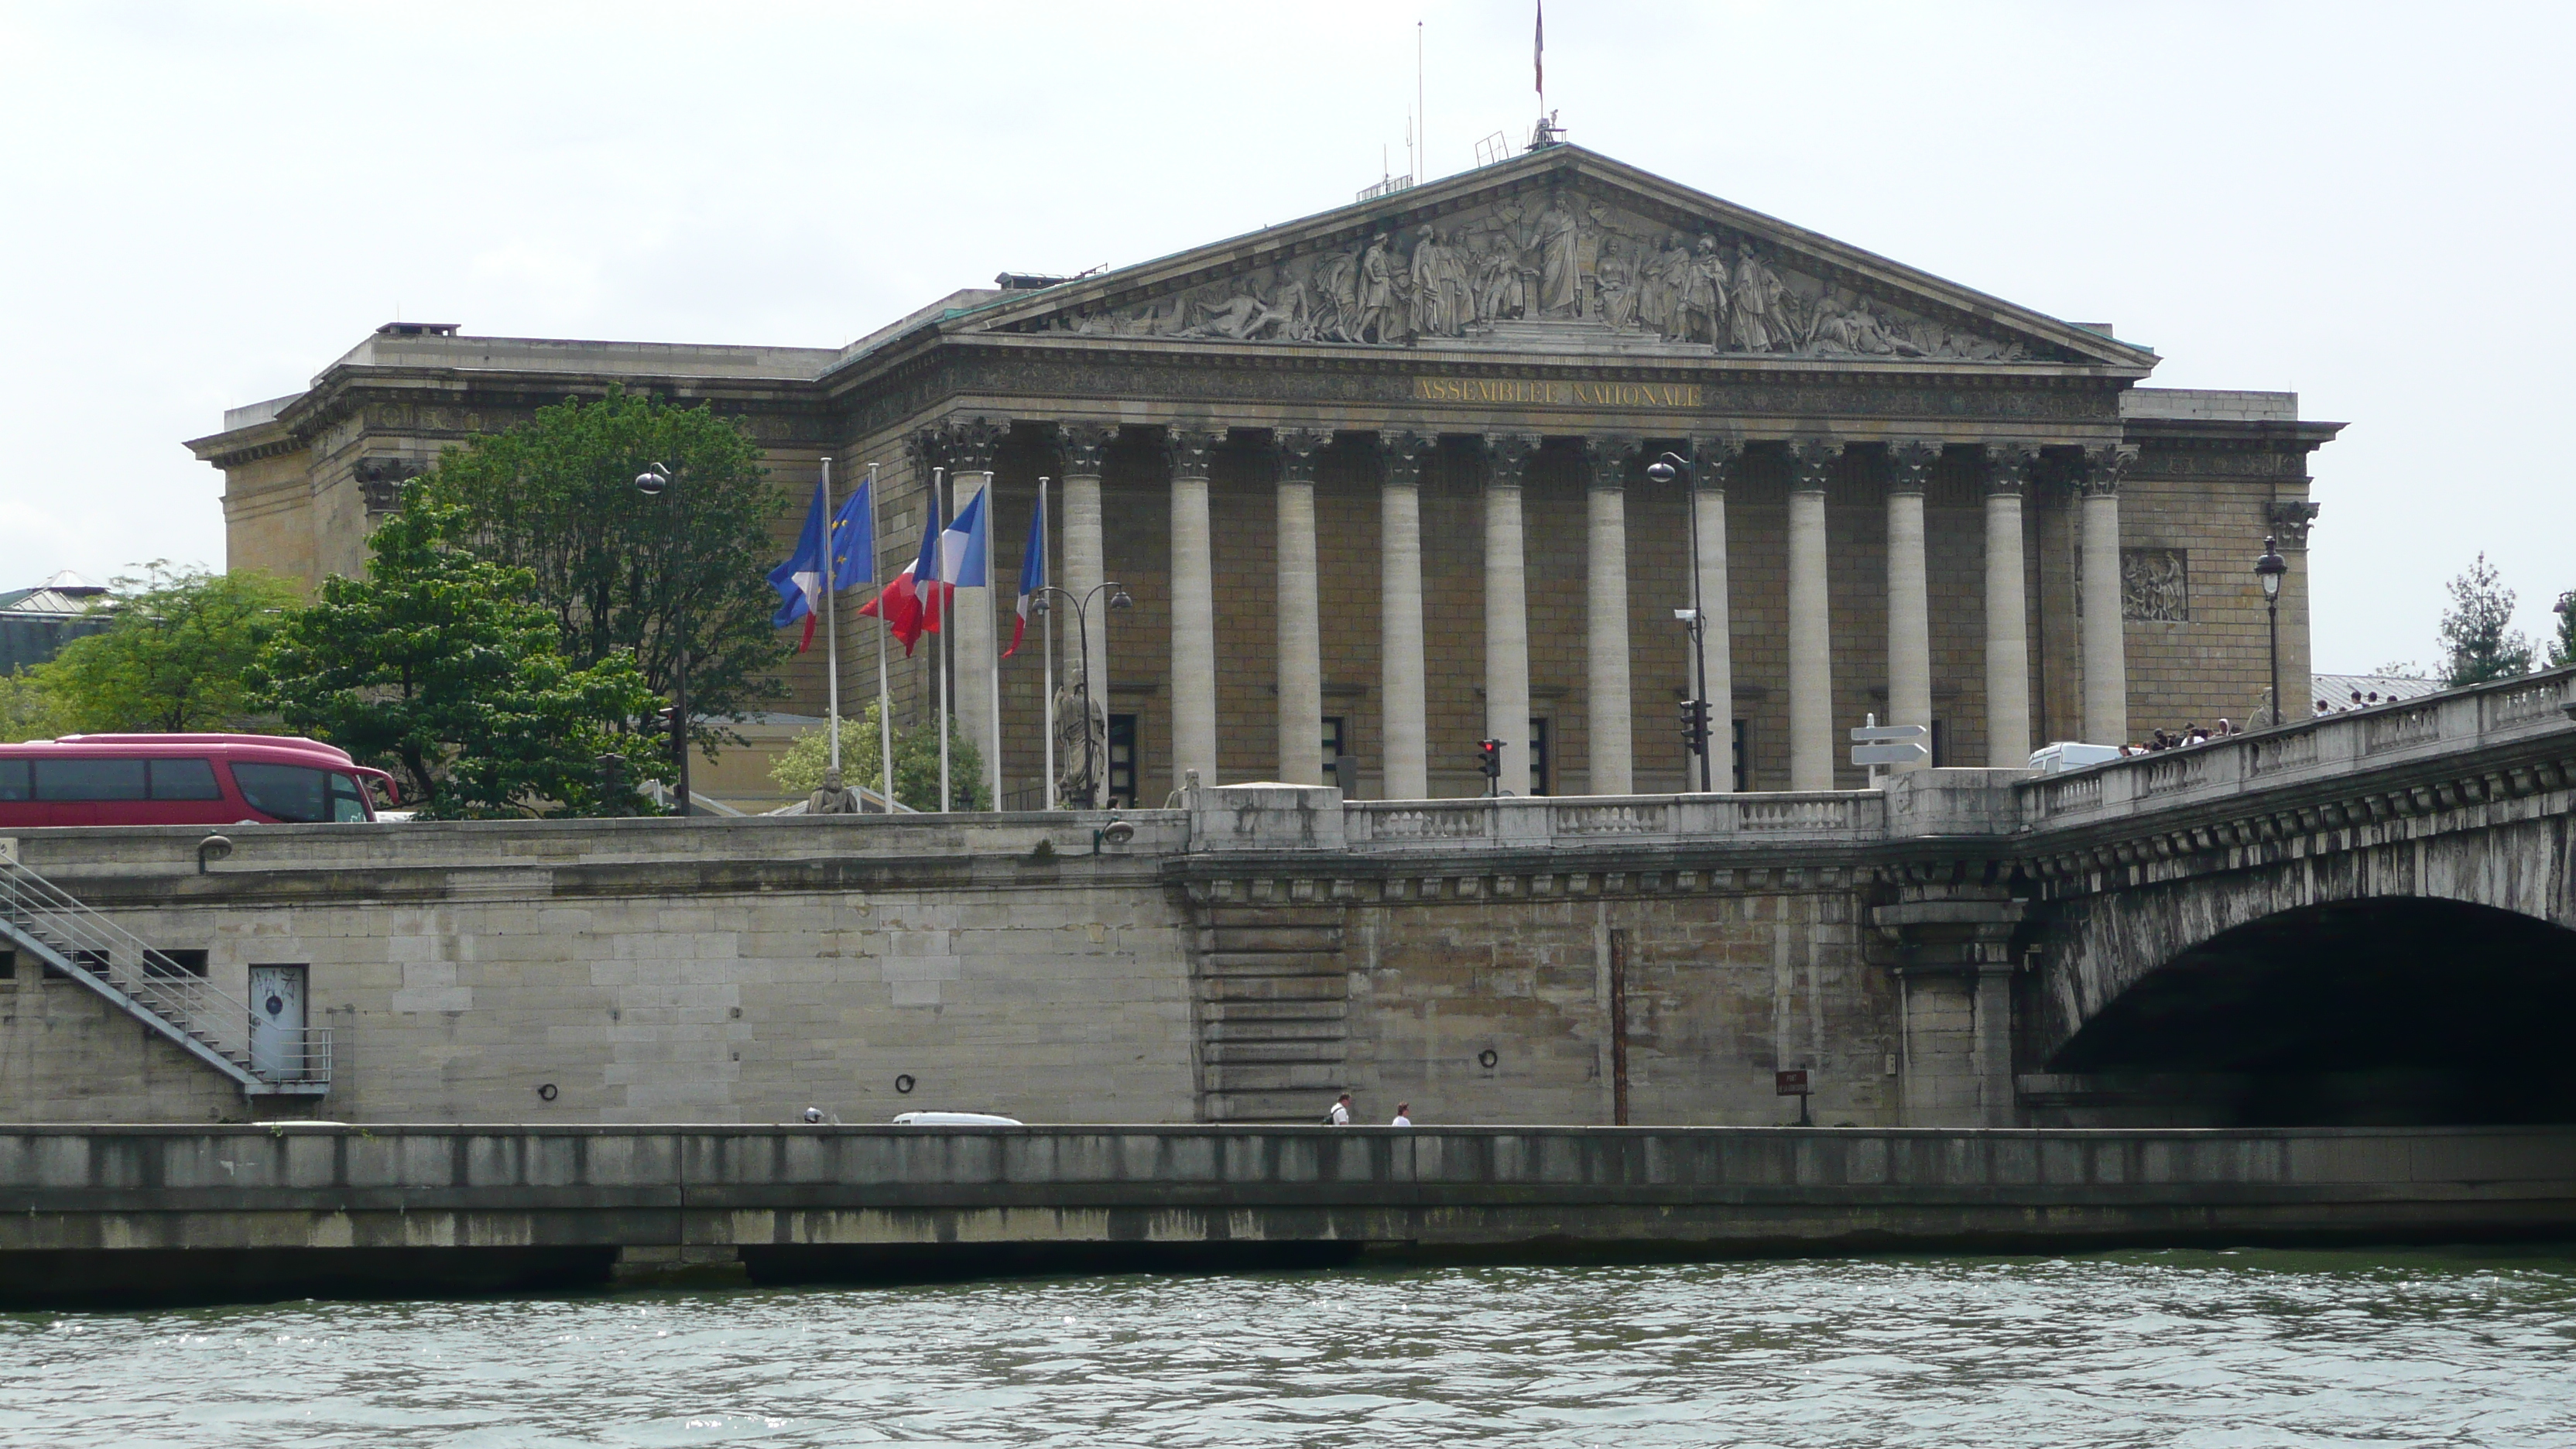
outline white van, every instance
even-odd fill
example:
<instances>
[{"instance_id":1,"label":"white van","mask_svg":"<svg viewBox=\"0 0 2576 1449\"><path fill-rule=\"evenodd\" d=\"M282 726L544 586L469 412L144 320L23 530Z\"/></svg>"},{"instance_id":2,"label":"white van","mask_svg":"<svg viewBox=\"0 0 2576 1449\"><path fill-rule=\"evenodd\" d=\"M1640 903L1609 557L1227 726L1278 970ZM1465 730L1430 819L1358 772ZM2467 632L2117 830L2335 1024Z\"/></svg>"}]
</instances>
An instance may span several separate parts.
<instances>
[{"instance_id":1,"label":"white van","mask_svg":"<svg viewBox=\"0 0 2576 1449\"><path fill-rule=\"evenodd\" d=\"M2029 763L2031 768L2052 774L2104 763L2122 758L2123 752L2120 746L2065 741L2051 743L2031 755Z\"/></svg>"}]
</instances>

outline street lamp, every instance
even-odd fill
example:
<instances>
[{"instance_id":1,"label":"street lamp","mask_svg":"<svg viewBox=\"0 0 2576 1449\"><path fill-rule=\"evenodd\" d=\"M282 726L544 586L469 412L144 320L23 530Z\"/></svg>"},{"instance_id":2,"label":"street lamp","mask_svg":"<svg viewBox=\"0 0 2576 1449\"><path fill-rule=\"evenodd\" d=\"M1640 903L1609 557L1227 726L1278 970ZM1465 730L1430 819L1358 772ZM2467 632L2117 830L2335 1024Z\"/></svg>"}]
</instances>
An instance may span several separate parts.
<instances>
[{"instance_id":1,"label":"street lamp","mask_svg":"<svg viewBox=\"0 0 2576 1449\"><path fill-rule=\"evenodd\" d=\"M679 523L679 501L675 491L669 514L670 547L665 558L665 576L672 584L672 628L675 647L675 699L672 722L673 749L676 760L678 815L687 816L693 813L688 752L688 644L684 592L669 572L678 555ZM658 498L667 490L675 490L677 470L657 461L635 478L635 485L646 498Z\"/></svg>"},{"instance_id":2,"label":"street lamp","mask_svg":"<svg viewBox=\"0 0 2576 1449\"><path fill-rule=\"evenodd\" d=\"M2267 535L2264 551L2253 567L2266 601L2269 627L2271 695L2274 725L2286 724L2287 720L2281 690L2278 603L2283 578L2289 567L2277 550L2275 538Z\"/></svg>"},{"instance_id":3,"label":"street lamp","mask_svg":"<svg viewBox=\"0 0 2576 1449\"><path fill-rule=\"evenodd\" d=\"M1713 791L1712 754L1710 746L1711 713L1707 693L1705 650L1706 615L1701 590L1697 489L1688 489L1691 545L1691 608L1675 610L1676 619L1684 624L1693 645L1695 677L1693 699L1685 705L1686 743L1699 756L1701 793ZM1676 453L1666 452L1645 470L1648 479L1660 486L1690 479L1690 464Z\"/></svg>"},{"instance_id":4,"label":"street lamp","mask_svg":"<svg viewBox=\"0 0 2576 1449\"><path fill-rule=\"evenodd\" d=\"M1098 808L1099 775L1097 765L1088 643L1088 606L1104 591L1112 591L1107 606L1112 612L1132 609L1134 600L1117 581L1105 581L1080 596L1052 584L1038 589L1032 607L1042 615L1052 608L1050 596L1060 597L1076 608L1080 667L1076 690L1084 734L1084 758L1080 780L1085 809ZM1112 822L1111 831L1123 826L1123 822ZM1093 846L1097 853L1098 835ZM1125 837L1113 837L1113 843Z\"/></svg>"}]
</instances>

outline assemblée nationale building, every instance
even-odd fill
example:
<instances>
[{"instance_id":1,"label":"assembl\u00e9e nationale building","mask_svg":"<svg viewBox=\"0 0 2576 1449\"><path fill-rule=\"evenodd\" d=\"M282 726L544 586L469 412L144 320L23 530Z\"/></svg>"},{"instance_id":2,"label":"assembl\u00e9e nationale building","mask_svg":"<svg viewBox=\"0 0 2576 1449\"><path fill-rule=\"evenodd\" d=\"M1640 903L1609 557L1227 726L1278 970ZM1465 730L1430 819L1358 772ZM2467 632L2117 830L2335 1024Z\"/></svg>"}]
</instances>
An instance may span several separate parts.
<instances>
[{"instance_id":1,"label":"assembl\u00e9e nationale building","mask_svg":"<svg viewBox=\"0 0 2576 1449\"><path fill-rule=\"evenodd\" d=\"M1091 668L1112 713L1114 795L1155 804L1181 778L1328 782L1348 755L1364 797L1479 794L1475 742L1505 740L1504 789L1616 795L1692 789L1675 707L1694 691L1690 641L1674 610L1703 602L1708 697L1719 702L1717 789L1852 788L1846 732L1866 719L1931 725L1937 764L2019 766L2045 740L2116 741L2261 710L2269 676L2265 606L2251 565L2272 536L2291 565L2281 599L2281 677L2300 693L2307 675L2308 456L2340 426L2299 420L2294 394L2147 388L2157 355L2099 325L2051 319L1563 143L1475 170L1152 262L1074 279L1004 275L835 350L486 338L418 325L381 328L295 395L235 410L192 450L224 472L230 562L309 580L359 569L369 523L443 447L614 385L735 415L763 443L793 529L822 458L845 480L879 471L881 578L902 568L919 540L932 468L992 494L995 590L969 594L956 642L960 717L989 737L986 673L1040 478L1050 481L1057 579L1077 592L1116 579L1137 607L1093 616ZM1000 671L1001 798L1027 801L1041 786L1044 689L1032 647ZM843 678L874 688L877 629L842 601ZM899 712L927 710L928 650L894 667ZM806 655L789 676L803 713L822 713L822 666ZM1666 451L1692 465L1663 482L1645 472Z\"/></svg>"}]
</instances>

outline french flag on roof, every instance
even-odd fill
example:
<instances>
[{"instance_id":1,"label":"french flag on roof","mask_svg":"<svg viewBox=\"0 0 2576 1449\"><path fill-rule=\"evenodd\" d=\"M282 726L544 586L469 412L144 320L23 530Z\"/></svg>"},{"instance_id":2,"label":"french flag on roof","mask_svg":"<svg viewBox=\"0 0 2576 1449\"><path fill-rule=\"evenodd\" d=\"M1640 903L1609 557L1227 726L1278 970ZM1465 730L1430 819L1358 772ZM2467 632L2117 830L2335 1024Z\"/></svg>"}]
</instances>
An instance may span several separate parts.
<instances>
[{"instance_id":1,"label":"french flag on roof","mask_svg":"<svg viewBox=\"0 0 2576 1449\"><path fill-rule=\"evenodd\" d=\"M798 653L809 649L822 602L827 553L827 499L822 483L818 480L796 547L789 558L770 572L768 579L781 596L781 604L773 617L773 627L783 628L801 618L806 622Z\"/></svg>"},{"instance_id":2,"label":"french flag on roof","mask_svg":"<svg viewBox=\"0 0 2576 1449\"><path fill-rule=\"evenodd\" d=\"M977 492L941 534L937 579L948 590L989 586L989 536L987 503L989 488Z\"/></svg>"}]
</instances>

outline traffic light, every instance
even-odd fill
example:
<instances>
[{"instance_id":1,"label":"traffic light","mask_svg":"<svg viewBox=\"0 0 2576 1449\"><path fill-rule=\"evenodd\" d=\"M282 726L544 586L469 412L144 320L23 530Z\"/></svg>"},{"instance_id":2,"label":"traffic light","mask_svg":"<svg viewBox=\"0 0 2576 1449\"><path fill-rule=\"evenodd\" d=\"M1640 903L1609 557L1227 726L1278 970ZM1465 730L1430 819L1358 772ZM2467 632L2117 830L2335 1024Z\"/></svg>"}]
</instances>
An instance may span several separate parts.
<instances>
[{"instance_id":1,"label":"traffic light","mask_svg":"<svg viewBox=\"0 0 2576 1449\"><path fill-rule=\"evenodd\" d=\"M1706 700L1689 699L1678 702L1683 741L1688 754L1695 757L1705 756L1709 743L1709 704Z\"/></svg>"},{"instance_id":2,"label":"traffic light","mask_svg":"<svg viewBox=\"0 0 2576 1449\"><path fill-rule=\"evenodd\" d=\"M1485 739L1477 743L1477 761L1479 772L1489 781L1488 794L1498 791L1502 767L1501 761L1502 743L1499 739Z\"/></svg>"}]
</instances>

